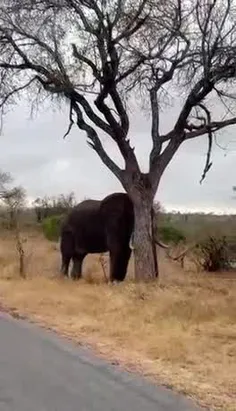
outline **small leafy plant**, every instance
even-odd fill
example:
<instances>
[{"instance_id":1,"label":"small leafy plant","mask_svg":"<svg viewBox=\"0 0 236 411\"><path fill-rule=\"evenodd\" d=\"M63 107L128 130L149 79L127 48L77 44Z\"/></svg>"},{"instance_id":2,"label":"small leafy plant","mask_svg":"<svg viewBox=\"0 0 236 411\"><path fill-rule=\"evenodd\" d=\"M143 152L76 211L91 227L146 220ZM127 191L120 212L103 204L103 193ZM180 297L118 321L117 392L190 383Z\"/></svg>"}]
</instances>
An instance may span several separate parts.
<instances>
[{"instance_id":1,"label":"small leafy plant","mask_svg":"<svg viewBox=\"0 0 236 411\"><path fill-rule=\"evenodd\" d=\"M199 261L203 269L208 272L215 272L223 270L228 270L230 267L230 260L228 244L225 236L217 237L210 236L205 239L197 244L196 249L198 255Z\"/></svg>"},{"instance_id":2,"label":"small leafy plant","mask_svg":"<svg viewBox=\"0 0 236 411\"><path fill-rule=\"evenodd\" d=\"M169 225L164 225L159 227L158 230L158 234L163 242L167 243L171 243L175 245L179 244L181 242L185 242L186 240L186 238L183 232L175 227L171 225L167 224Z\"/></svg>"},{"instance_id":3,"label":"small leafy plant","mask_svg":"<svg viewBox=\"0 0 236 411\"><path fill-rule=\"evenodd\" d=\"M60 229L62 220L62 216L60 215L56 215L58 216L52 216L45 218L42 222L42 229L45 237L50 241L58 241L60 234Z\"/></svg>"}]
</instances>

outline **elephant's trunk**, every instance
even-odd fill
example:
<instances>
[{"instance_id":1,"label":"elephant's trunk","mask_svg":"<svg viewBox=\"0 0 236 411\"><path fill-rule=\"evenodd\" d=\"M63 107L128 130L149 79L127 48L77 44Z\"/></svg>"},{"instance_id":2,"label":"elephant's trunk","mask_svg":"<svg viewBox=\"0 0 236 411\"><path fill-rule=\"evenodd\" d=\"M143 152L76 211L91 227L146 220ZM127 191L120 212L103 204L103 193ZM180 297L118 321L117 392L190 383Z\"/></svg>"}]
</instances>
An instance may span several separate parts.
<instances>
[{"instance_id":1,"label":"elephant's trunk","mask_svg":"<svg viewBox=\"0 0 236 411\"><path fill-rule=\"evenodd\" d=\"M129 245L130 249L133 250L134 250L134 231L133 231L130 238Z\"/></svg>"},{"instance_id":2,"label":"elephant's trunk","mask_svg":"<svg viewBox=\"0 0 236 411\"><path fill-rule=\"evenodd\" d=\"M168 249L169 247L169 246L163 243L159 240L155 239L155 243L161 247L161 248Z\"/></svg>"},{"instance_id":3,"label":"elephant's trunk","mask_svg":"<svg viewBox=\"0 0 236 411\"><path fill-rule=\"evenodd\" d=\"M159 240L155 238L154 240L156 244L162 248L167 249L169 249L169 246L163 243ZM135 246L134 248L134 232L133 232L130 239L129 245L132 251L133 249L134 251Z\"/></svg>"},{"instance_id":4,"label":"elephant's trunk","mask_svg":"<svg viewBox=\"0 0 236 411\"><path fill-rule=\"evenodd\" d=\"M162 248L167 249L169 249L169 246L163 243L155 237L154 220L155 216L155 212L153 207L152 206L151 213L151 232L150 234L153 239L153 245L156 244ZM130 238L129 247L133 250L135 249L134 244L134 229L133 231ZM155 249L155 246L154 247ZM157 262L156 263L157 265Z\"/></svg>"}]
</instances>

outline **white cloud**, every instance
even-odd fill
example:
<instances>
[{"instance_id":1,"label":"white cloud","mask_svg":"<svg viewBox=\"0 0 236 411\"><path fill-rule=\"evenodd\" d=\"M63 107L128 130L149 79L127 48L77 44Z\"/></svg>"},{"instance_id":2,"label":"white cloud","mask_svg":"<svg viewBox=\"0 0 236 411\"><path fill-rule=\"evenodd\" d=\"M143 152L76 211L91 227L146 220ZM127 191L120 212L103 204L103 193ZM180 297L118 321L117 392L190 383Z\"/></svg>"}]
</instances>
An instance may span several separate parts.
<instances>
[{"instance_id":1,"label":"white cloud","mask_svg":"<svg viewBox=\"0 0 236 411\"><path fill-rule=\"evenodd\" d=\"M70 165L69 160L62 159L58 159L58 161L57 159L54 165L54 169L53 171L55 174L60 173L64 173L64 171L70 167Z\"/></svg>"}]
</instances>

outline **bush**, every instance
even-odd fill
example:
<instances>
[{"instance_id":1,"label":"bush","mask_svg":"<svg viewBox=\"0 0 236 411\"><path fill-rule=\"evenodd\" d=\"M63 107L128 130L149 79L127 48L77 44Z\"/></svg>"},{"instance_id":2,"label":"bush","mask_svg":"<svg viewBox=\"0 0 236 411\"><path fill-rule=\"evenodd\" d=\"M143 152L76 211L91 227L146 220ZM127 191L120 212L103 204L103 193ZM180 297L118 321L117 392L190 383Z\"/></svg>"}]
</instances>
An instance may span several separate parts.
<instances>
[{"instance_id":1,"label":"bush","mask_svg":"<svg viewBox=\"0 0 236 411\"><path fill-rule=\"evenodd\" d=\"M197 244L196 249L199 259L200 264L205 271L211 272L215 272L223 270L226 270L230 268L230 261L229 250L227 242L225 236L219 237L215 237L209 236L204 240Z\"/></svg>"},{"instance_id":2,"label":"bush","mask_svg":"<svg viewBox=\"0 0 236 411\"><path fill-rule=\"evenodd\" d=\"M42 222L42 229L45 237L50 241L58 241L60 234L60 229L62 220L62 216L60 215L56 215L58 216L53 216L45 218Z\"/></svg>"},{"instance_id":3,"label":"bush","mask_svg":"<svg viewBox=\"0 0 236 411\"><path fill-rule=\"evenodd\" d=\"M176 245L181 242L185 242L186 240L186 238L182 231L170 225L165 225L158 227L158 234L163 242L168 243L172 243Z\"/></svg>"}]
</instances>

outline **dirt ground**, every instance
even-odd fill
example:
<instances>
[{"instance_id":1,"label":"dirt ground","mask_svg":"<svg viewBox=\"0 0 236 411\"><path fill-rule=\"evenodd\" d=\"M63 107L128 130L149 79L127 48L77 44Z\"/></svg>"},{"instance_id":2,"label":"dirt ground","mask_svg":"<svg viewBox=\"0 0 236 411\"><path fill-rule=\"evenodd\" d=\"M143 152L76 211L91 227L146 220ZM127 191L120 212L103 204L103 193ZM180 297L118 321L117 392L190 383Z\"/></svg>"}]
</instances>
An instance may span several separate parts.
<instances>
[{"instance_id":1,"label":"dirt ground","mask_svg":"<svg viewBox=\"0 0 236 411\"><path fill-rule=\"evenodd\" d=\"M104 273L98 256L89 256L85 262L84 271L84 279L76 283L59 278L60 257L57 245L47 241L39 234L31 232L25 235L26 240L24 244L25 254L26 280L19 279L17 255L13 238L9 234L0 236L0 305L28 317L42 325L53 329L80 343L85 343L112 361L129 369L138 371L159 383L167 385L191 397L197 402L214 410L236 411L236 273L211 275L194 272L190 266L183 271L177 263L171 262L160 252L160 279L154 284L135 284L133 280L133 261L131 261L127 280L122 285L112 286L105 283Z\"/></svg>"}]
</instances>

